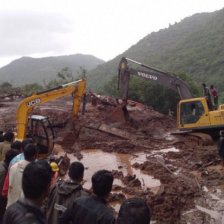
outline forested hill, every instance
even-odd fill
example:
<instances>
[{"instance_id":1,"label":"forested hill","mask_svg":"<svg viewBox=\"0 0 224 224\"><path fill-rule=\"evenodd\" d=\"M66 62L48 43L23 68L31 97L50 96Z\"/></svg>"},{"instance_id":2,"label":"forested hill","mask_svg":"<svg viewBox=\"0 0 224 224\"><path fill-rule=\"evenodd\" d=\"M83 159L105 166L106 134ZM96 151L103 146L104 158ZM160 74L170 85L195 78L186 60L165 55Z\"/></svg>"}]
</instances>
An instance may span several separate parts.
<instances>
[{"instance_id":1,"label":"forested hill","mask_svg":"<svg viewBox=\"0 0 224 224\"><path fill-rule=\"evenodd\" d=\"M18 86L23 85L29 83L36 83L43 84L44 79L46 82L55 78L58 72L67 67L74 77L76 79L80 72L80 66L84 69L89 70L96 68L100 64L104 63L104 61L93 56L80 54L74 54L76 55L63 56L51 57L39 58L23 57L12 62L6 66L0 68L0 83L5 82L10 82L14 86Z\"/></svg>"},{"instance_id":2,"label":"forested hill","mask_svg":"<svg viewBox=\"0 0 224 224\"><path fill-rule=\"evenodd\" d=\"M99 66L88 74L88 84L90 89L100 91L106 82L110 80L112 76L117 74L117 67L122 56L124 56L161 69L166 71L175 72L182 71L189 75L199 84L204 81L208 85L213 84L217 87L219 91L224 90L224 84L223 80L224 74L224 9L211 13L206 13L196 14L190 17L184 19L180 22L170 26L169 28L160 30L160 31L151 33L116 58L106 63Z\"/></svg>"}]
</instances>

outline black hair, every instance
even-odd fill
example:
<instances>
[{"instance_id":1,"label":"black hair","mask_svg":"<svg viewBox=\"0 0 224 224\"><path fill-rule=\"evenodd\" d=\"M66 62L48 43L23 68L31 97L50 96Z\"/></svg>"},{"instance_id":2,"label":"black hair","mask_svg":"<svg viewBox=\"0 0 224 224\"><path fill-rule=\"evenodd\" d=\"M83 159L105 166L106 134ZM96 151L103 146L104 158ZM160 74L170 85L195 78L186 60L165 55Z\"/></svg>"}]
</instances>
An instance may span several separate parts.
<instances>
[{"instance_id":1,"label":"black hair","mask_svg":"<svg viewBox=\"0 0 224 224\"><path fill-rule=\"evenodd\" d=\"M23 176L22 179L22 187L25 197L29 199L38 199L47 189L51 181L52 174L50 165L49 164L46 160L38 160L40 161L35 161L28 164L24 170Z\"/></svg>"},{"instance_id":2,"label":"black hair","mask_svg":"<svg viewBox=\"0 0 224 224\"><path fill-rule=\"evenodd\" d=\"M222 130L219 132L220 136L224 137L224 130Z\"/></svg>"},{"instance_id":3,"label":"black hair","mask_svg":"<svg viewBox=\"0 0 224 224\"><path fill-rule=\"evenodd\" d=\"M70 174L68 174L70 178L74 180L78 179L82 177L84 172L84 167L82 163L78 162L73 162L70 166L69 173Z\"/></svg>"},{"instance_id":4,"label":"black hair","mask_svg":"<svg viewBox=\"0 0 224 224\"><path fill-rule=\"evenodd\" d=\"M10 131L7 131L4 135L4 140L9 142L13 141L14 135L14 133Z\"/></svg>"},{"instance_id":5,"label":"black hair","mask_svg":"<svg viewBox=\"0 0 224 224\"><path fill-rule=\"evenodd\" d=\"M209 87L212 89L215 87L212 85Z\"/></svg>"},{"instance_id":6,"label":"black hair","mask_svg":"<svg viewBox=\"0 0 224 224\"><path fill-rule=\"evenodd\" d=\"M110 192L112 188L113 181L113 177L112 173L106 170L99 170L101 171L97 171L92 177L92 183L93 191L96 195L101 196L107 196Z\"/></svg>"},{"instance_id":7,"label":"black hair","mask_svg":"<svg viewBox=\"0 0 224 224\"><path fill-rule=\"evenodd\" d=\"M118 224L149 224L151 216L150 210L148 205L147 204L143 199L139 198L129 198L123 202L120 208L118 216Z\"/></svg>"},{"instance_id":8,"label":"black hair","mask_svg":"<svg viewBox=\"0 0 224 224\"><path fill-rule=\"evenodd\" d=\"M15 149L20 150L22 146L22 143L19 141L18 140L14 141L11 145L11 149Z\"/></svg>"},{"instance_id":9,"label":"black hair","mask_svg":"<svg viewBox=\"0 0 224 224\"><path fill-rule=\"evenodd\" d=\"M0 134L0 142L3 142L4 140L4 138L3 134Z\"/></svg>"},{"instance_id":10,"label":"black hair","mask_svg":"<svg viewBox=\"0 0 224 224\"><path fill-rule=\"evenodd\" d=\"M37 156L37 148L34 144L30 143L26 145L24 149L24 154L25 160L26 160L30 161L36 154Z\"/></svg>"},{"instance_id":11,"label":"black hair","mask_svg":"<svg viewBox=\"0 0 224 224\"><path fill-rule=\"evenodd\" d=\"M206 87L206 84L204 83L202 83L202 86Z\"/></svg>"},{"instance_id":12,"label":"black hair","mask_svg":"<svg viewBox=\"0 0 224 224\"><path fill-rule=\"evenodd\" d=\"M8 165L12 159L19 154L18 150L12 149L8 151L7 152L5 156L5 161Z\"/></svg>"},{"instance_id":13,"label":"black hair","mask_svg":"<svg viewBox=\"0 0 224 224\"><path fill-rule=\"evenodd\" d=\"M34 143L34 141L30 138L25 138L24 140L23 138L22 145L22 150L24 150L25 146L30 143Z\"/></svg>"}]
</instances>

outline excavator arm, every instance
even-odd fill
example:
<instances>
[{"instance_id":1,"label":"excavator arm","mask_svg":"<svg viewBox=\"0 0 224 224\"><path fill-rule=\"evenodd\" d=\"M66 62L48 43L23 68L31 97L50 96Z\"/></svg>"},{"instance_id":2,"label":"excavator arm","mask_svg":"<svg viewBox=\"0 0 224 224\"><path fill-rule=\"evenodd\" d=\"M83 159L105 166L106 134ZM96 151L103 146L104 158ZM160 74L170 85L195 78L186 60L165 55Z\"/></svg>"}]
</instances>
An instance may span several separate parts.
<instances>
[{"instance_id":1,"label":"excavator arm","mask_svg":"<svg viewBox=\"0 0 224 224\"><path fill-rule=\"evenodd\" d=\"M82 96L86 93L86 79L76 81L61 85L51 89L46 90L42 92L37 93L23 100L20 104L17 110L17 131L18 139L24 139L26 136L28 120L28 116L35 107L39 105L50 101L67 95L72 94L73 96L73 110L72 121L76 120L78 115L79 108L82 100Z\"/></svg>"},{"instance_id":2,"label":"excavator arm","mask_svg":"<svg viewBox=\"0 0 224 224\"><path fill-rule=\"evenodd\" d=\"M171 88L179 93L181 99L188 99L193 97L189 87L184 81L170 74L170 73L159 70L159 69L148 66L141 63L128 58L123 57L120 62L118 70L118 91L121 82L122 92L122 98L127 104L128 91L129 85L130 75L133 75L141 77L145 79L161 85L167 87ZM128 62L135 64L147 69L147 72L142 70L135 69L130 67L129 66Z\"/></svg>"},{"instance_id":3,"label":"excavator arm","mask_svg":"<svg viewBox=\"0 0 224 224\"><path fill-rule=\"evenodd\" d=\"M119 63L118 74L118 91L121 84L122 90L122 95L123 103L121 107L124 117L126 121L130 118L127 109L127 104L128 92L130 77L132 75L138 76L150 81L172 89L179 93L181 99L178 105L177 116L177 122L179 130L184 131L182 134L188 134L190 131L190 135L197 137L198 141L201 141L206 144L212 144L212 139L210 134L215 135L219 130L223 130L224 122L223 113L224 115L222 104L217 111L209 111L208 105L205 97L193 98L190 88L184 81L173 75L167 72L162 71L156 68L154 68L128 58L123 57ZM145 70L134 69L140 66ZM131 63L136 66L131 67L128 65ZM174 134L180 134L179 132Z\"/></svg>"}]
</instances>

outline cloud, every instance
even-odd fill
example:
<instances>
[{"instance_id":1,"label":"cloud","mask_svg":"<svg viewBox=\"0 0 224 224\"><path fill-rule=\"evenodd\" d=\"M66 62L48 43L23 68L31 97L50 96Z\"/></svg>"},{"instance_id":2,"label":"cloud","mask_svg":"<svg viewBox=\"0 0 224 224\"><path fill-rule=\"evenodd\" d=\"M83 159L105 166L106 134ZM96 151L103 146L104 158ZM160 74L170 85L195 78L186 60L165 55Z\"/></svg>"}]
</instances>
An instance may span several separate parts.
<instances>
[{"instance_id":1,"label":"cloud","mask_svg":"<svg viewBox=\"0 0 224 224\"><path fill-rule=\"evenodd\" d=\"M4 11L0 12L0 57L10 56L15 55L25 55L42 53L49 52L62 52L69 47L65 45L66 39L74 28L70 20L64 16L60 14L56 13L49 13L45 14L40 12L16 11L9 11L11 12Z\"/></svg>"}]
</instances>

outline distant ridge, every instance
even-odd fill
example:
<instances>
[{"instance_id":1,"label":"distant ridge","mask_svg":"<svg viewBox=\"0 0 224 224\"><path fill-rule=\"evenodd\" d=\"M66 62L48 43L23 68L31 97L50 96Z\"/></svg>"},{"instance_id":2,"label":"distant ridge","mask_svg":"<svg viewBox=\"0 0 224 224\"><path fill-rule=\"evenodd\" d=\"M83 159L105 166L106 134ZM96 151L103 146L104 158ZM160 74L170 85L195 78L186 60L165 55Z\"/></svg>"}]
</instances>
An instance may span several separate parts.
<instances>
[{"instance_id":1,"label":"distant ridge","mask_svg":"<svg viewBox=\"0 0 224 224\"><path fill-rule=\"evenodd\" d=\"M96 68L100 64L104 63L104 61L95 57L91 55L75 54L76 55L48 57L40 58L23 57L13 61L9 64L1 68L0 69L0 83L5 82L9 82L15 86L18 86L29 83L38 83L43 84L43 80L49 81L55 78L57 73L61 71L63 68L67 67L71 70L74 77L77 78L78 74L78 71L80 71L80 67L86 68L84 69L89 70Z\"/></svg>"},{"instance_id":2,"label":"distant ridge","mask_svg":"<svg viewBox=\"0 0 224 224\"><path fill-rule=\"evenodd\" d=\"M223 80L224 76L224 9L209 13L200 13L184 19L180 22L170 26L169 28L163 29L157 32L153 32L145 37L127 50L112 60L99 66L95 69L89 72L88 77L88 87L94 91L101 91L105 83L106 83L115 75L117 75L117 70L119 62L122 56L130 58L151 66L159 68L166 71L175 72L183 71L192 77L199 85L203 82L205 82L209 85L213 84L218 88L219 92L224 91L224 84Z\"/></svg>"}]
</instances>

